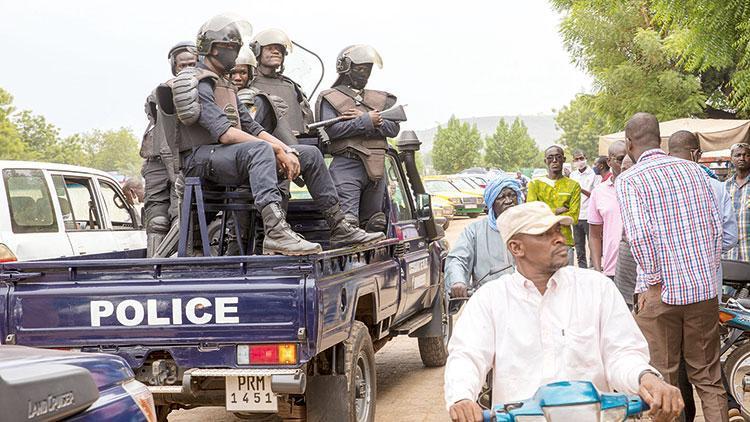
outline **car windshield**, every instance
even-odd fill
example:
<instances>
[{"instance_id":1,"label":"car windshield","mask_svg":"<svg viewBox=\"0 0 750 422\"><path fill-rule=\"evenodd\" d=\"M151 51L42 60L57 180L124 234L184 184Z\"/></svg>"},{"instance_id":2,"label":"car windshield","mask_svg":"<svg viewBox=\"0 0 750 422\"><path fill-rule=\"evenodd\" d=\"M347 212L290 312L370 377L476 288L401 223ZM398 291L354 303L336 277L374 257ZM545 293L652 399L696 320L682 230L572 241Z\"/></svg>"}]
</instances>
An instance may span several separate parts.
<instances>
[{"instance_id":1,"label":"car windshield","mask_svg":"<svg viewBox=\"0 0 750 422\"><path fill-rule=\"evenodd\" d=\"M429 180L425 182L425 189L430 193L454 193L459 192L457 188L447 181L443 180Z\"/></svg>"},{"instance_id":2,"label":"car windshield","mask_svg":"<svg viewBox=\"0 0 750 422\"><path fill-rule=\"evenodd\" d=\"M458 178L456 179L452 179L451 182L456 188L462 191L466 191L475 190L477 189L468 182L462 179Z\"/></svg>"}]
</instances>

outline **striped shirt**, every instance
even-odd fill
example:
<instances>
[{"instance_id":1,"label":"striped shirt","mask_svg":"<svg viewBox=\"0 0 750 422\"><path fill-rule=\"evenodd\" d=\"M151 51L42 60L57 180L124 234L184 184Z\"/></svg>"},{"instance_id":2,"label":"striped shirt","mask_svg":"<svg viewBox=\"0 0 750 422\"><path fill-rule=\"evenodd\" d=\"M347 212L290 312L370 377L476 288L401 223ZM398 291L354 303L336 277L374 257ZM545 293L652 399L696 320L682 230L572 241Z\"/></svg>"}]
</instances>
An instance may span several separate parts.
<instances>
[{"instance_id":1,"label":"striped shirt","mask_svg":"<svg viewBox=\"0 0 750 422\"><path fill-rule=\"evenodd\" d=\"M638 265L635 293L647 291L648 286L661 283L661 297L663 302L672 305L683 305L704 301L717 296L717 274L721 258L722 222L712 189L705 174L698 164L668 156L660 148L645 151L633 167L615 180L616 188L621 207L625 228L634 258Z\"/></svg>"},{"instance_id":2,"label":"striped shirt","mask_svg":"<svg viewBox=\"0 0 750 422\"><path fill-rule=\"evenodd\" d=\"M738 243L735 248L726 253L725 257L729 259L745 261L750 262L750 179L746 179L742 186L738 185L736 181L736 176L733 176L726 181L726 189L731 199L737 217L738 233Z\"/></svg>"}]
</instances>

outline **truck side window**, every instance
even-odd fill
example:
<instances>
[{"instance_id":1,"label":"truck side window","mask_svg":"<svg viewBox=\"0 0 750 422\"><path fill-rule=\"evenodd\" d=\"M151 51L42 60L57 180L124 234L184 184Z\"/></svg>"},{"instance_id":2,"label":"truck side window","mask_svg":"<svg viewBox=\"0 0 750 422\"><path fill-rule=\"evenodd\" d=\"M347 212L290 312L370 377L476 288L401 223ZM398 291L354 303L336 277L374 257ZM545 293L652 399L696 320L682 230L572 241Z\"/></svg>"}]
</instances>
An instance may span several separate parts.
<instances>
[{"instance_id":1,"label":"truck side window","mask_svg":"<svg viewBox=\"0 0 750 422\"><path fill-rule=\"evenodd\" d=\"M406 190L404 182L399 173L393 158L386 155L385 167L386 179L388 194L390 205L391 219L395 222L413 220L411 209L407 201Z\"/></svg>"},{"instance_id":2,"label":"truck side window","mask_svg":"<svg viewBox=\"0 0 750 422\"><path fill-rule=\"evenodd\" d=\"M58 228L50 193L42 171L30 169L9 169L3 171L3 175L10 212L12 231L16 233L58 232Z\"/></svg>"},{"instance_id":3,"label":"truck side window","mask_svg":"<svg viewBox=\"0 0 750 422\"><path fill-rule=\"evenodd\" d=\"M104 201L105 208L104 211L107 212L111 223L114 230L123 229L134 229L133 218L124 198L116 188L109 183L99 180L99 184Z\"/></svg>"},{"instance_id":4,"label":"truck side window","mask_svg":"<svg viewBox=\"0 0 750 422\"><path fill-rule=\"evenodd\" d=\"M101 223L93 193L91 179L86 177L54 175L53 182L58 199L60 204L66 231L91 230L97 230L102 229Z\"/></svg>"}]
</instances>

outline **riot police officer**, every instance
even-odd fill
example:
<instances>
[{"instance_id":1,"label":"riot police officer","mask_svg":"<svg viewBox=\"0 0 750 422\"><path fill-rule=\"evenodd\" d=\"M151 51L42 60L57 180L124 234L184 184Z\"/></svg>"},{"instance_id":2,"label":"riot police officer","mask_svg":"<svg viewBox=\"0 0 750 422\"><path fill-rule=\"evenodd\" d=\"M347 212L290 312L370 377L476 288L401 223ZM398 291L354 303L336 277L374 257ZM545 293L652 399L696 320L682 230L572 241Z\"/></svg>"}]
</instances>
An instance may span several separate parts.
<instances>
[{"instance_id":1,"label":"riot police officer","mask_svg":"<svg viewBox=\"0 0 750 422\"><path fill-rule=\"evenodd\" d=\"M299 144L289 124L286 114L288 107L281 98L262 91L257 87L250 85L255 77L257 66L257 61L252 51L247 47L243 46L240 50L234 66L230 72L230 79L232 83L238 90L237 95L239 100L248 110L250 114L264 129L289 146Z\"/></svg>"},{"instance_id":2,"label":"riot police officer","mask_svg":"<svg viewBox=\"0 0 750 422\"><path fill-rule=\"evenodd\" d=\"M199 176L216 183L249 183L256 207L261 212L265 233L262 252L299 255L322 252L320 245L308 241L292 230L280 205L281 197L277 184L277 165L282 171L284 176L290 180L302 175L316 203L323 213L331 229L331 244L341 246L375 242L383 238L372 236L348 224L340 209L334 186L319 150L314 147L301 146L297 149L289 147L269 133L251 117L246 107L238 100L234 86L224 76L233 68L242 44L241 30L250 26L227 15L219 15L206 22L200 29L196 43L200 60L194 72L185 72L177 77L172 86L175 94L175 110L180 122L177 126L177 147L182 163L182 170L186 176ZM195 87L195 103L189 104L182 100L191 96L182 96L176 91L179 86ZM198 84L181 85L179 78L194 77Z\"/></svg>"},{"instance_id":3,"label":"riot police officer","mask_svg":"<svg viewBox=\"0 0 750 422\"><path fill-rule=\"evenodd\" d=\"M250 45L258 64L256 73L250 83L250 88L268 94L273 101L276 108L281 108L286 118L294 136L299 137L308 134L307 125L313 122L313 114L306 96L298 84L283 74L285 57L292 52L293 45L287 34L278 29L270 29L259 32L254 38Z\"/></svg>"},{"instance_id":4,"label":"riot police officer","mask_svg":"<svg viewBox=\"0 0 750 422\"><path fill-rule=\"evenodd\" d=\"M172 222L177 216L177 201L174 189L174 184L176 177L175 161L167 144L162 126L156 125L158 114L155 97L153 93L146 98L145 111L150 122L144 134L140 154L144 161L141 172L145 182L144 224L147 234L147 256L151 257L154 251L164 238L169 230ZM195 44L189 40L178 43L169 50L168 57L172 75L176 76L178 72L187 67L196 66L197 56Z\"/></svg>"},{"instance_id":5,"label":"riot police officer","mask_svg":"<svg viewBox=\"0 0 750 422\"><path fill-rule=\"evenodd\" d=\"M385 229L386 221L383 206L386 184L384 178L384 163L388 137L396 137L399 131L399 124L381 117L380 112L396 104L396 97L386 92L365 89L374 64L382 69L382 58L370 45L351 45L341 51L337 58L336 69L339 76L332 88L321 92L316 103L317 120L323 120L344 116L346 120L334 124L325 129L331 142L328 151L334 157L330 168L345 214L352 223L365 225L367 231L378 231Z\"/></svg>"}]
</instances>

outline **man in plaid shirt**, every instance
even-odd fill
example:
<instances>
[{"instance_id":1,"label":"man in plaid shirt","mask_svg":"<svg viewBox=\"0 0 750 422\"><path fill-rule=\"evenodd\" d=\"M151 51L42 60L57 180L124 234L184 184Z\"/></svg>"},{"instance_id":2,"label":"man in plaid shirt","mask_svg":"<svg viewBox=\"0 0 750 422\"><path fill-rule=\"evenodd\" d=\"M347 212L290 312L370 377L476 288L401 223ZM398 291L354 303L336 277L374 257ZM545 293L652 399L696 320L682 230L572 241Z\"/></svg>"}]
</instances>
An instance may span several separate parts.
<instances>
[{"instance_id":1,"label":"man in plaid shirt","mask_svg":"<svg viewBox=\"0 0 750 422\"><path fill-rule=\"evenodd\" d=\"M739 239L737 247L729 251L725 257L729 259L745 261L750 262L750 148L750 144L746 143L739 143L732 146L730 152L732 162L735 168L735 174L726 181L726 189L732 201L737 218L738 226L738 237Z\"/></svg>"},{"instance_id":2,"label":"man in plaid shirt","mask_svg":"<svg viewBox=\"0 0 750 422\"><path fill-rule=\"evenodd\" d=\"M721 216L705 173L696 163L669 157L660 147L660 133L657 119L652 114L638 113L627 122L625 132L628 154L636 164L615 181L626 233L637 267L635 318L649 344L652 365L673 385L677 385L680 356L684 356L690 381L696 388L702 403L704 418L711 421L728 421L727 401L721 380L719 327L718 323L717 276L721 258L722 225Z\"/></svg>"}]
</instances>

